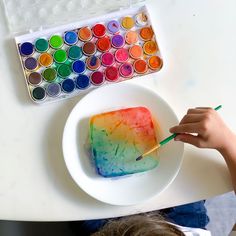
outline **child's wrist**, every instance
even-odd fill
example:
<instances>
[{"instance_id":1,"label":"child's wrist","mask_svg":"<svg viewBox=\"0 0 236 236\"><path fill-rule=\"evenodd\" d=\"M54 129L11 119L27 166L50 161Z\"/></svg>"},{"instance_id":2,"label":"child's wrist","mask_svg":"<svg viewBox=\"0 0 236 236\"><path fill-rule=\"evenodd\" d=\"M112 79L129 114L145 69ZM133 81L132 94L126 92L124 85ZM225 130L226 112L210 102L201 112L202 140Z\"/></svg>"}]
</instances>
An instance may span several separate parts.
<instances>
[{"instance_id":1,"label":"child's wrist","mask_svg":"<svg viewBox=\"0 0 236 236\"><path fill-rule=\"evenodd\" d=\"M236 135L230 131L227 136L227 139L226 137L224 144L220 147L216 149L223 155L224 159L225 158L231 153L235 153L236 155Z\"/></svg>"}]
</instances>

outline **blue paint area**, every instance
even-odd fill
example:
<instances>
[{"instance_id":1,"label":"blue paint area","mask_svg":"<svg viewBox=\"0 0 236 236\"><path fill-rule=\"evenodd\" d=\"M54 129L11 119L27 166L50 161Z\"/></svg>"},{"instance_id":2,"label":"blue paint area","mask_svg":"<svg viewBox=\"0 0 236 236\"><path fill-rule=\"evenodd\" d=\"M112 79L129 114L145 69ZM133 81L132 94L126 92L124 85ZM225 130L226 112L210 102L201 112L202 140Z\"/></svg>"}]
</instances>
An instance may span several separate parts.
<instances>
[{"instance_id":1,"label":"blue paint area","mask_svg":"<svg viewBox=\"0 0 236 236\"><path fill-rule=\"evenodd\" d=\"M115 140L112 137L112 133L108 132L105 130L97 128L93 125L90 125L90 139L92 152L92 156L95 162L96 169L98 174L104 177L115 177L133 174L150 170L156 167L159 163L157 159L151 156L143 159L137 162L135 158L139 156L143 153L137 145L136 146L135 139L131 144L130 141L125 139ZM121 132L116 130L114 128L114 132ZM124 132L124 129L121 130Z\"/></svg>"},{"instance_id":2,"label":"blue paint area","mask_svg":"<svg viewBox=\"0 0 236 236\"><path fill-rule=\"evenodd\" d=\"M70 31L66 32L64 36L64 40L66 44L71 45L75 44L78 40L77 34L73 31Z\"/></svg>"},{"instance_id":3,"label":"blue paint area","mask_svg":"<svg viewBox=\"0 0 236 236\"><path fill-rule=\"evenodd\" d=\"M92 56L91 59L90 64L91 66L95 66L97 62L97 57L96 56Z\"/></svg>"},{"instance_id":4,"label":"blue paint area","mask_svg":"<svg viewBox=\"0 0 236 236\"><path fill-rule=\"evenodd\" d=\"M85 61L77 60L72 64L72 68L74 72L79 74L84 72L86 68L86 66L84 62Z\"/></svg>"},{"instance_id":5,"label":"blue paint area","mask_svg":"<svg viewBox=\"0 0 236 236\"><path fill-rule=\"evenodd\" d=\"M20 45L20 51L21 55L25 56L29 56L33 54L34 50L34 46L33 44L29 42L26 42Z\"/></svg>"},{"instance_id":6,"label":"blue paint area","mask_svg":"<svg viewBox=\"0 0 236 236\"><path fill-rule=\"evenodd\" d=\"M88 76L86 75L78 75L80 76L76 77L76 87L80 89L85 89L89 87L90 85L90 80Z\"/></svg>"},{"instance_id":7,"label":"blue paint area","mask_svg":"<svg viewBox=\"0 0 236 236\"><path fill-rule=\"evenodd\" d=\"M69 93L73 92L75 88L75 84L73 80L71 79L65 79L62 83L62 89L65 93Z\"/></svg>"}]
</instances>

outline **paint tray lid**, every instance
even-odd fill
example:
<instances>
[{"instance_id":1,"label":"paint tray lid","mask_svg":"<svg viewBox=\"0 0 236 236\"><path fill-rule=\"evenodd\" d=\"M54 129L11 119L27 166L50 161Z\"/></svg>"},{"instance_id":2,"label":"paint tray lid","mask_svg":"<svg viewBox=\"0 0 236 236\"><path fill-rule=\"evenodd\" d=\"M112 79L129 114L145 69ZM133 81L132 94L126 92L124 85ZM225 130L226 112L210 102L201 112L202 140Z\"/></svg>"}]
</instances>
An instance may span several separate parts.
<instances>
[{"instance_id":1,"label":"paint tray lid","mask_svg":"<svg viewBox=\"0 0 236 236\"><path fill-rule=\"evenodd\" d=\"M14 33L25 33L31 31L35 31L39 30L43 28L47 28L61 24L71 23L71 22L80 20L104 14L113 11L119 10L133 6L144 2L145 0L102 0L19 0L2 0L4 5L10 31Z\"/></svg>"}]
</instances>

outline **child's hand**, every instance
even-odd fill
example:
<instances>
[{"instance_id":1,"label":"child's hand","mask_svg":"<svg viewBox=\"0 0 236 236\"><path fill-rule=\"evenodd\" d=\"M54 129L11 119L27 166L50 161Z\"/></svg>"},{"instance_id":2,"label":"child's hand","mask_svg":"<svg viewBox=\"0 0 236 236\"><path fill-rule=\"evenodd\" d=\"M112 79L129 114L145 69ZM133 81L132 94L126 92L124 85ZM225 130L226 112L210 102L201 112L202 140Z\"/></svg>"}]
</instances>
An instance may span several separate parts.
<instances>
[{"instance_id":1,"label":"child's hand","mask_svg":"<svg viewBox=\"0 0 236 236\"><path fill-rule=\"evenodd\" d=\"M229 129L224 123L218 113L214 110L210 108L198 108L194 109L189 109L186 115L184 116L179 125L175 126L170 129L170 132L174 133L178 133L175 139L177 141L181 141L203 148L213 148L222 151L223 149L227 149L227 146L233 136L232 132Z\"/></svg>"}]
</instances>

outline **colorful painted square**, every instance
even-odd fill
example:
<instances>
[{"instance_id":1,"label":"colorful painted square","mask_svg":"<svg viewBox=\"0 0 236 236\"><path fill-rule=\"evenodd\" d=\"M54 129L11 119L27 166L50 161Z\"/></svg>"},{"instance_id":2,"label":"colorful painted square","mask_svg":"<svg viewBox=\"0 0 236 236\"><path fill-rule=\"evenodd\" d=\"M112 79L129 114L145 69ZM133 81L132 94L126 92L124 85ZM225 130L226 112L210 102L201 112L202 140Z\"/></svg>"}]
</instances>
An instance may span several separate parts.
<instances>
[{"instance_id":1,"label":"colorful painted square","mask_svg":"<svg viewBox=\"0 0 236 236\"><path fill-rule=\"evenodd\" d=\"M157 141L153 120L150 111L144 107L133 107L135 108L130 108L113 111L92 116L90 120L90 140L92 157L93 159L98 173L104 177L111 177L127 175L150 170L154 168L158 165L157 153L156 151L152 153L147 157L140 161L136 161L136 158L156 145L158 140Z\"/></svg>"}]
</instances>

